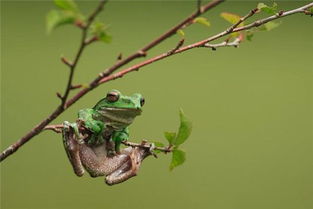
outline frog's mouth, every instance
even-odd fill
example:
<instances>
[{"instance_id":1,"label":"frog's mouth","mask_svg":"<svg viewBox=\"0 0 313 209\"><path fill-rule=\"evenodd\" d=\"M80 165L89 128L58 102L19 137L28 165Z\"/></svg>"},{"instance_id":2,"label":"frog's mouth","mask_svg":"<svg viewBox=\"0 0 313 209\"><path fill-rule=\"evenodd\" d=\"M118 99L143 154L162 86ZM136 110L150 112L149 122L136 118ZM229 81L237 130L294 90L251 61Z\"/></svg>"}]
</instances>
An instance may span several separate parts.
<instances>
[{"instance_id":1,"label":"frog's mouth","mask_svg":"<svg viewBox=\"0 0 313 209\"><path fill-rule=\"evenodd\" d=\"M133 108L117 108L113 107L115 108L104 108L106 109L100 111L103 111L108 112L115 113L121 116L122 117L129 117L133 116L134 117L140 115L142 111L141 109Z\"/></svg>"},{"instance_id":2,"label":"frog's mouth","mask_svg":"<svg viewBox=\"0 0 313 209\"><path fill-rule=\"evenodd\" d=\"M140 115L142 111L141 109L133 108L110 108L106 107L105 109L99 110L104 120L110 122L117 123L121 125L123 125L121 124L127 125L131 124L136 116Z\"/></svg>"}]
</instances>

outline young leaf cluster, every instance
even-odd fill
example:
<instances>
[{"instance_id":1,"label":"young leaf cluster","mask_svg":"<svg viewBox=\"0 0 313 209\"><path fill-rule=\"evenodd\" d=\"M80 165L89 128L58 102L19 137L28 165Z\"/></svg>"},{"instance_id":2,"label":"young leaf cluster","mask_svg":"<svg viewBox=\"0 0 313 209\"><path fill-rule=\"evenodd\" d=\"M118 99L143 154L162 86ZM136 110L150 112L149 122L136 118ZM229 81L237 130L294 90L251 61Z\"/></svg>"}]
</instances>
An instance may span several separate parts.
<instances>
[{"instance_id":1,"label":"young leaf cluster","mask_svg":"<svg viewBox=\"0 0 313 209\"><path fill-rule=\"evenodd\" d=\"M245 32L236 32L231 34L230 38L234 37L238 37L241 36L247 38L245 39L251 42L255 32L264 31L269 31L279 26L281 24L280 23L273 21L266 23L259 27L244 31ZM275 2L273 2L271 7L263 3L258 3L257 8L259 13L260 12L264 12L268 14L273 15L278 13L278 4ZM240 16L236 14L226 12L222 12L224 13L221 13L221 17L232 24L236 24L240 20ZM237 27L243 27L245 24L245 22L241 22Z\"/></svg>"},{"instance_id":2,"label":"young leaf cluster","mask_svg":"<svg viewBox=\"0 0 313 209\"><path fill-rule=\"evenodd\" d=\"M194 22L197 23L201 24L207 27L210 27L211 24L210 23L207 19L208 18L202 17L198 17L194 19Z\"/></svg>"},{"instance_id":3,"label":"young leaf cluster","mask_svg":"<svg viewBox=\"0 0 313 209\"><path fill-rule=\"evenodd\" d=\"M227 21L232 24L237 24L235 23L239 22L241 17L239 15L227 12L222 12L220 15L221 17ZM230 38L235 37L241 36L239 35L242 34L242 31L241 33L237 32L233 32L235 33L231 33ZM240 27L244 26L244 22L242 22L237 26Z\"/></svg>"},{"instance_id":4,"label":"young leaf cluster","mask_svg":"<svg viewBox=\"0 0 313 209\"><path fill-rule=\"evenodd\" d=\"M278 4L275 2L273 2L272 6L269 6L263 3L259 3L257 6L258 9L268 14L273 15L277 13L278 9Z\"/></svg>"},{"instance_id":5,"label":"young leaf cluster","mask_svg":"<svg viewBox=\"0 0 313 209\"><path fill-rule=\"evenodd\" d=\"M106 43L110 43L112 39L112 38L107 32L107 27L104 23L97 21L92 24L90 29L90 33L99 40Z\"/></svg>"},{"instance_id":6,"label":"young leaf cluster","mask_svg":"<svg viewBox=\"0 0 313 209\"><path fill-rule=\"evenodd\" d=\"M72 25L76 26L80 28L85 28L87 23L86 17L82 14L76 3L72 0L54 0L54 4L56 7L56 9L50 11L47 15L46 19L46 23L47 33L51 33L55 29L64 25ZM88 29L88 33L93 37L90 39L98 40L107 43L111 42L111 36L107 32L107 26L103 23L99 21L94 21Z\"/></svg>"},{"instance_id":7,"label":"young leaf cluster","mask_svg":"<svg viewBox=\"0 0 313 209\"><path fill-rule=\"evenodd\" d=\"M57 9L53 10L52 10L47 14L46 23L47 28L47 32L50 33L56 28L63 25L70 24L81 24L85 21L85 17L83 16L75 2L71 0L54 0L54 3Z\"/></svg>"},{"instance_id":8,"label":"young leaf cluster","mask_svg":"<svg viewBox=\"0 0 313 209\"><path fill-rule=\"evenodd\" d=\"M265 31L269 31L279 26L281 24L278 22L272 21L267 23L266 23L261 26L260 27L251 29L246 31L246 38L248 41L252 41L252 37L253 37L255 32ZM259 3L257 6L257 8L259 11L264 12L271 15L274 15L278 13L278 5L275 1L274 3L273 1L272 6L269 6L263 3Z\"/></svg>"},{"instance_id":9,"label":"young leaf cluster","mask_svg":"<svg viewBox=\"0 0 313 209\"><path fill-rule=\"evenodd\" d=\"M192 124L190 120L186 117L182 110L183 109L180 109L179 114L180 120L180 124L179 128L177 132L164 132L164 135L170 145L168 146L173 148L172 154L172 158L170 166L170 170L172 170L176 167L184 163L186 159L186 155L184 151L178 148L188 139L189 135L190 136L192 129Z\"/></svg>"}]
</instances>

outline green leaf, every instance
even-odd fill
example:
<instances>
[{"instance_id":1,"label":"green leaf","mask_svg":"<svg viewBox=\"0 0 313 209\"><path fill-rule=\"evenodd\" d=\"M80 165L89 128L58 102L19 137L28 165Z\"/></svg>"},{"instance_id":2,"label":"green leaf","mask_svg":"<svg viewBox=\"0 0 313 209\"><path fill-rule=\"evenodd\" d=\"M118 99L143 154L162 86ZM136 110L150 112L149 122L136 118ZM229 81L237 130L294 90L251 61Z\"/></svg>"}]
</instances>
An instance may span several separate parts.
<instances>
[{"instance_id":1,"label":"green leaf","mask_svg":"<svg viewBox=\"0 0 313 209\"><path fill-rule=\"evenodd\" d=\"M171 169L169 170L173 170L176 167L183 164L185 162L186 158L186 154L185 152L181 150L175 149L174 151L173 149L172 156L172 160L169 168Z\"/></svg>"},{"instance_id":2,"label":"green leaf","mask_svg":"<svg viewBox=\"0 0 313 209\"><path fill-rule=\"evenodd\" d=\"M107 33L104 31L100 33L99 36L99 40L106 43L111 43L112 41L112 36Z\"/></svg>"},{"instance_id":3,"label":"green leaf","mask_svg":"<svg viewBox=\"0 0 313 209\"><path fill-rule=\"evenodd\" d=\"M165 145L161 142L155 141L151 142L154 143L155 146L158 147L165 147ZM160 150L154 150L153 152L157 154L161 152Z\"/></svg>"},{"instance_id":4,"label":"green leaf","mask_svg":"<svg viewBox=\"0 0 313 209\"><path fill-rule=\"evenodd\" d=\"M154 143L155 146L158 147L165 147L165 145L161 142L155 141L151 142Z\"/></svg>"},{"instance_id":5,"label":"green leaf","mask_svg":"<svg viewBox=\"0 0 313 209\"><path fill-rule=\"evenodd\" d=\"M241 17L238 15L232 13L224 12L220 14L223 19L224 17L224 19L232 24L235 24L239 22ZM239 32L235 32L230 34L232 38L233 37L237 37L241 34ZM244 26L244 23L243 22L239 24L238 27L240 27Z\"/></svg>"},{"instance_id":6,"label":"green leaf","mask_svg":"<svg viewBox=\"0 0 313 209\"><path fill-rule=\"evenodd\" d=\"M78 11L78 8L76 4L73 0L54 0L54 3L59 9L71 11Z\"/></svg>"},{"instance_id":7,"label":"green leaf","mask_svg":"<svg viewBox=\"0 0 313 209\"><path fill-rule=\"evenodd\" d=\"M47 32L49 33L54 29L60 26L67 24L71 24L75 23L76 17L75 13L69 12L62 11L53 10L49 12L46 18L46 24Z\"/></svg>"},{"instance_id":8,"label":"green leaf","mask_svg":"<svg viewBox=\"0 0 313 209\"><path fill-rule=\"evenodd\" d=\"M238 15L232 13L224 12L220 14L223 19L224 17L224 19L232 24L235 24L239 22L241 17ZM243 22L239 24L239 27L244 26L244 23Z\"/></svg>"},{"instance_id":9,"label":"green leaf","mask_svg":"<svg viewBox=\"0 0 313 209\"><path fill-rule=\"evenodd\" d=\"M175 32L182 37L186 36L185 35L184 31L180 29Z\"/></svg>"},{"instance_id":10,"label":"green leaf","mask_svg":"<svg viewBox=\"0 0 313 209\"><path fill-rule=\"evenodd\" d=\"M261 25L258 29L261 31L269 31L279 26L281 24L273 21L270 22L268 22L263 25Z\"/></svg>"},{"instance_id":11,"label":"green leaf","mask_svg":"<svg viewBox=\"0 0 313 209\"><path fill-rule=\"evenodd\" d=\"M260 10L264 9L262 8L267 8L268 6L266 4L262 3L258 3L257 8Z\"/></svg>"},{"instance_id":12,"label":"green leaf","mask_svg":"<svg viewBox=\"0 0 313 209\"><path fill-rule=\"evenodd\" d=\"M103 23L101 22L95 22L91 25L90 30L91 34L97 37L98 37L99 40L106 43L110 43L112 41L112 37L108 34L106 30L107 30L108 27Z\"/></svg>"},{"instance_id":13,"label":"green leaf","mask_svg":"<svg viewBox=\"0 0 313 209\"><path fill-rule=\"evenodd\" d=\"M194 22L197 23L202 24L208 27L210 26L210 23L207 19L207 18L202 17L198 17L194 19Z\"/></svg>"},{"instance_id":14,"label":"green leaf","mask_svg":"<svg viewBox=\"0 0 313 209\"><path fill-rule=\"evenodd\" d=\"M184 143L190 135L192 130L192 125L191 121L188 120L184 114L181 108L179 113L180 117L180 126L178 132L174 141L173 142L174 145L178 146Z\"/></svg>"},{"instance_id":15,"label":"green leaf","mask_svg":"<svg viewBox=\"0 0 313 209\"><path fill-rule=\"evenodd\" d=\"M259 3L257 6L258 9L265 12L269 14L276 14L278 7L277 3L275 2L274 1L272 7L269 6L263 3Z\"/></svg>"},{"instance_id":16,"label":"green leaf","mask_svg":"<svg viewBox=\"0 0 313 209\"><path fill-rule=\"evenodd\" d=\"M175 141L176 133L174 132L164 132L164 135L165 137L168 141L170 145L173 145L174 139Z\"/></svg>"}]
</instances>

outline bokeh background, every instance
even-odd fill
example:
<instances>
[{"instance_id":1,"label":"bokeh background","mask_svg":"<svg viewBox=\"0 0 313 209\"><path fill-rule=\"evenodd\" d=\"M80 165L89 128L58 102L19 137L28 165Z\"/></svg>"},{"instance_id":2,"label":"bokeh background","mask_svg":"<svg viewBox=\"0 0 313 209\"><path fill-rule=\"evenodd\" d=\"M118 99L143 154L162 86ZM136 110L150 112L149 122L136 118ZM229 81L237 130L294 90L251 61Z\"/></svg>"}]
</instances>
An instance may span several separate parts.
<instances>
[{"instance_id":1,"label":"bokeh background","mask_svg":"<svg viewBox=\"0 0 313 209\"><path fill-rule=\"evenodd\" d=\"M168 170L171 156L161 155L158 160L150 158L145 161L138 176L122 184L111 187L104 184L103 178L92 179L87 175L81 178L75 176L65 154L60 135L47 131L34 138L16 153L1 163L1 209L124 208L165 208L263 209L313 209L312 148L312 71L313 23L311 17L297 14L280 20L281 26L272 31L256 33L253 42L243 42L239 48L221 48L216 51L197 49L154 63L124 77L101 86L84 97L52 123L60 123L65 120L75 121L77 110L92 106L112 88L118 89L125 94L140 92L146 97L146 103L143 113L130 128L132 141L139 141L143 138L165 142L163 131L175 131L178 125L178 111L181 106L194 124L193 134L183 147L187 154L187 162L172 172ZM52 2L26 1L1 1L1 149L5 148L18 139L51 112L59 102L55 95L57 91L63 91L69 70L58 60L61 55L71 58L77 49L80 38L79 30L71 26L63 26L47 36L45 29L45 14L54 7ZM75 83L87 83L100 72L114 63L118 54L128 55L138 49L187 16L196 8L193 1L120 1L108 3L99 18L109 24L113 40L111 44L96 43L87 48L76 71ZM195 42L224 29L229 24L218 15L225 11L244 15L258 3L251 1L225 2L204 15L213 25L209 28L199 25L194 25L185 30L187 43ZM149 57L173 48L179 39L178 35L173 37L149 52ZM306 1L290 2L279 2L279 7L285 10L304 5ZM88 14L96 5L95 1L79 2L80 8Z\"/></svg>"}]
</instances>

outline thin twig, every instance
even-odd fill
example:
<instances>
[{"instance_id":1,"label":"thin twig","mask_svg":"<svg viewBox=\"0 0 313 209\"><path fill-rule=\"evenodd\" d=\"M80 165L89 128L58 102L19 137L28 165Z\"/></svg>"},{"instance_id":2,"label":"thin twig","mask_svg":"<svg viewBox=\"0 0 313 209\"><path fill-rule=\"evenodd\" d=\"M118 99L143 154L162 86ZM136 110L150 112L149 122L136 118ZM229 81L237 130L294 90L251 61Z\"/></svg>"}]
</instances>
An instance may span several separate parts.
<instances>
[{"instance_id":1,"label":"thin twig","mask_svg":"<svg viewBox=\"0 0 313 209\"><path fill-rule=\"evenodd\" d=\"M123 144L127 146L135 147L139 147L143 148L150 149L152 145L151 143L136 143L128 141L122 141ZM161 151L165 153L172 152L172 148L170 147L154 147L153 150L157 150Z\"/></svg>"},{"instance_id":2,"label":"thin twig","mask_svg":"<svg viewBox=\"0 0 313 209\"><path fill-rule=\"evenodd\" d=\"M184 43L185 39L181 39L177 44L175 47L176 48L174 48L168 52L169 55L173 53L179 49Z\"/></svg>"},{"instance_id":3,"label":"thin twig","mask_svg":"<svg viewBox=\"0 0 313 209\"><path fill-rule=\"evenodd\" d=\"M239 21L230 27L226 30L228 34L229 33L233 31L233 30L247 19L255 14L258 10L257 8L252 10L248 13L248 14L243 17L241 17Z\"/></svg>"},{"instance_id":4,"label":"thin twig","mask_svg":"<svg viewBox=\"0 0 313 209\"><path fill-rule=\"evenodd\" d=\"M215 44L211 44L207 43L204 45L203 46L203 47L210 48L213 50L215 50L220 47L238 47L241 41L241 39L239 38L235 38L234 40L230 42L226 41L220 42L222 43Z\"/></svg>"},{"instance_id":5,"label":"thin twig","mask_svg":"<svg viewBox=\"0 0 313 209\"><path fill-rule=\"evenodd\" d=\"M57 133L61 133L62 131L63 125L62 124L58 124L56 125L48 125L42 130L51 130Z\"/></svg>"},{"instance_id":6,"label":"thin twig","mask_svg":"<svg viewBox=\"0 0 313 209\"><path fill-rule=\"evenodd\" d=\"M73 85L71 86L71 90L82 88L84 86L81 84L77 84L79 85Z\"/></svg>"},{"instance_id":7,"label":"thin twig","mask_svg":"<svg viewBox=\"0 0 313 209\"><path fill-rule=\"evenodd\" d=\"M201 4L202 4L201 0L197 0L197 8L199 13L201 13Z\"/></svg>"}]
</instances>

